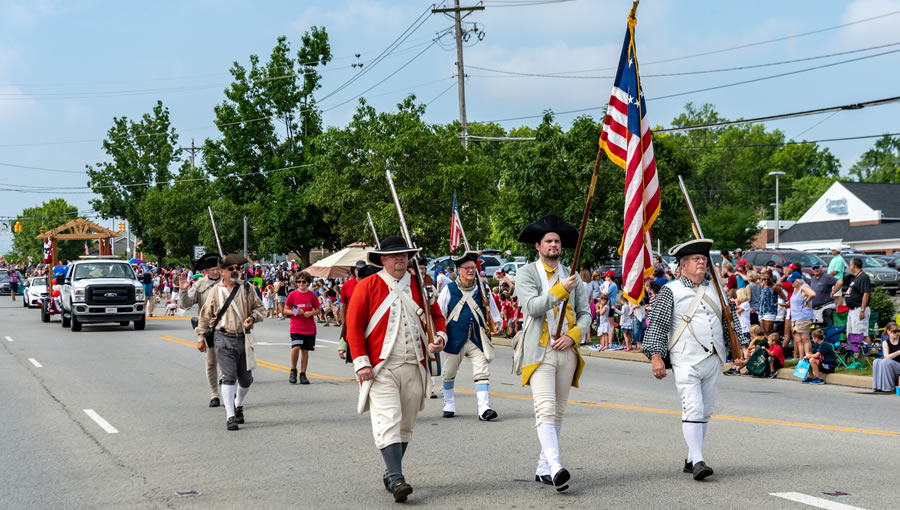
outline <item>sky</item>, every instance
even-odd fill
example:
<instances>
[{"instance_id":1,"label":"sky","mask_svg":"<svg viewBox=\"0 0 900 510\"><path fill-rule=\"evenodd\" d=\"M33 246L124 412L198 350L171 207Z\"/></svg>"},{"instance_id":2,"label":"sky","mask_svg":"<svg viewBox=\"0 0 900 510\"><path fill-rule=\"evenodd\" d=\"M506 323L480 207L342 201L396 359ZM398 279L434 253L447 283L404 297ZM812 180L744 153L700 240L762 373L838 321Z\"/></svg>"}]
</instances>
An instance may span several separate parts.
<instances>
[{"instance_id":1,"label":"sky","mask_svg":"<svg viewBox=\"0 0 900 510\"><path fill-rule=\"evenodd\" d=\"M115 220L92 217L85 165L105 161L101 143L116 116L137 119L160 100L168 107L182 147L216 135L213 107L223 101L233 61L246 65L252 53L265 62L279 35L286 35L294 50L299 48L301 35L313 25L326 27L335 59L323 69L322 87L317 93L327 126L345 126L351 118L361 93L379 111L390 111L411 92L427 105L426 122L445 123L459 118L452 20L443 14L430 14L430 3L410 0L249 1L221 0L137 2L37 0L0 2L0 177L0 222L54 197L62 197L101 224L112 227ZM898 96L900 52L716 90L661 97L900 50L900 0L811 0L747 2L644 0L637 11L636 44L650 124L667 128L688 102L709 103L726 119L758 117ZM581 113L598 118L608 98L626 27L631 0L577 0L573 1L483 0L484 10L472 13L464 20L484 37L465 43L467 116L470 122L518 118L500 122L505 128L538 124L543 111L593 110L559 115L556 120L566 128ZM788 138L813 140L900 132L900 103L880 107L770 122L765 127L782 130ZM821 143L840 159L844 175L875 138ZM402 43L377 64L373 60L411 27L416 27ZM362 71L353 63L363 63L364 74L338 93L330 93ZM683 75L672 74L746 66L750 69ZM11 249L11 235L0 233L0 254ZM852 53L770 66L760 65L840 53ZM578 78L540 77L529 74L553 74ZM834 29L829 28L871 18L875 19Z\"/></svg>"}]
</instances>

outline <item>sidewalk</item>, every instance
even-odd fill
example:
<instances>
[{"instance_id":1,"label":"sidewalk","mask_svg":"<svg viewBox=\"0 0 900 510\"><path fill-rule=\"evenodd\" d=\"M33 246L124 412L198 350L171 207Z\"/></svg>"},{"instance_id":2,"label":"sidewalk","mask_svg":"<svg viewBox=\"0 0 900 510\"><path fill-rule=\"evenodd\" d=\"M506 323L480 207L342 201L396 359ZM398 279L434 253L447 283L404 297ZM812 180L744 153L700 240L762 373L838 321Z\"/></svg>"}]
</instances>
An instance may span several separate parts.
<instances>
[{"instance_id":1,"label":"sidewalk","mask_svg":"<svg viewBox=\"0 0 900 510\"><path fill-rule=\"evenodd\" d=\"M579 351L583 357L592 357L649 363L645 355L639 352L607 351L594 351L581 346ZM826 384L839 385L860 388L872 389L872 380L871 376L859 376L841 373L835 374L826 374L824 378ZM778 371L776 379L792 380L799 383L800 381L793 377L794 368L783 368ZM492 341L493 345L511 346L511 339L494 337ZM733 367L731 363L725 363L722 370L727 370Z\"/></svg>"}]
</instances>

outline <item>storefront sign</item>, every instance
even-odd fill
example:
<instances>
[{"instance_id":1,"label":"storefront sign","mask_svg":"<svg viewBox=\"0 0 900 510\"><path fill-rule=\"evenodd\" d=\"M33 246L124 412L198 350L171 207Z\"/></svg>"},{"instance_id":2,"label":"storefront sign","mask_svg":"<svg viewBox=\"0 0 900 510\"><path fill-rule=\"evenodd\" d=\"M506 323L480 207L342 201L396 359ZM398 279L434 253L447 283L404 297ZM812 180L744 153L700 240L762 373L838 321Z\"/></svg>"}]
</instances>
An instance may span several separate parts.
<instances>
[{"instance_id":1,"label":"storefront sign","mask_svg":"<svg viewBox=\"0 0 900 510\"><path fill-rule=\"evenodd\" d=\"M832 200L830 199L826 199L826 209L828 213L844 215L848 214L847 202L846 198Z\"/></svg>"}]
</instances>

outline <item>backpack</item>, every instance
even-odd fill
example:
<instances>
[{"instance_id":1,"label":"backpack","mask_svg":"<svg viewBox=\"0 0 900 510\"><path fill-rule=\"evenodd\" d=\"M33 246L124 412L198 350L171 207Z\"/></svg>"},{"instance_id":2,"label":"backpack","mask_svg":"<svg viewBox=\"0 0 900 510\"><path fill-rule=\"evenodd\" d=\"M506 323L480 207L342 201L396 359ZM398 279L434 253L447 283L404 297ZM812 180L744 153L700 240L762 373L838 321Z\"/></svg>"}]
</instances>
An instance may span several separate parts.
<instances>
[{"instance_id":1,"label":"backpack","mask_svg":"<svg viewBox=\"0 0 900 510\"><path fill-rule=\"evenodd\" d=\"M752 375L760 377L764 377L769 375L768 353L763 347L758 347L749 358L746 367L749 373Z\"/></svg>"}]
</instances>

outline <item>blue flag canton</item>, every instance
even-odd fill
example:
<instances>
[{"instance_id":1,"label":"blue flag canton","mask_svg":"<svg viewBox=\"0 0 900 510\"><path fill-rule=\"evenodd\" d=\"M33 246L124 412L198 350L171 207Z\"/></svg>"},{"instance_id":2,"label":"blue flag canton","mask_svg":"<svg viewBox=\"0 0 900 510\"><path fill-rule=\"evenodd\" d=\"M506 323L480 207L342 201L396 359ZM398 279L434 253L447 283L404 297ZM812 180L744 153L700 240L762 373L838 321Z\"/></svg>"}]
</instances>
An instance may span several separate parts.
<instances>
[{"instance_id":1,"label":"blue flag canton","mask_svg":"<svg viewBox=\"0 0 900 510\"><path fill-rule=\"evenodd\" d=\"M625 38L615 81L615 86L628 95L628 132L641 134L640 122L642 115L646 113L646 107L643 95L639 89L638 72L638 67L635 47L632 40L630 30L626 28ZM640 109L638 109L638 99L640 103Z\"/></svg>"}]
</instances>

